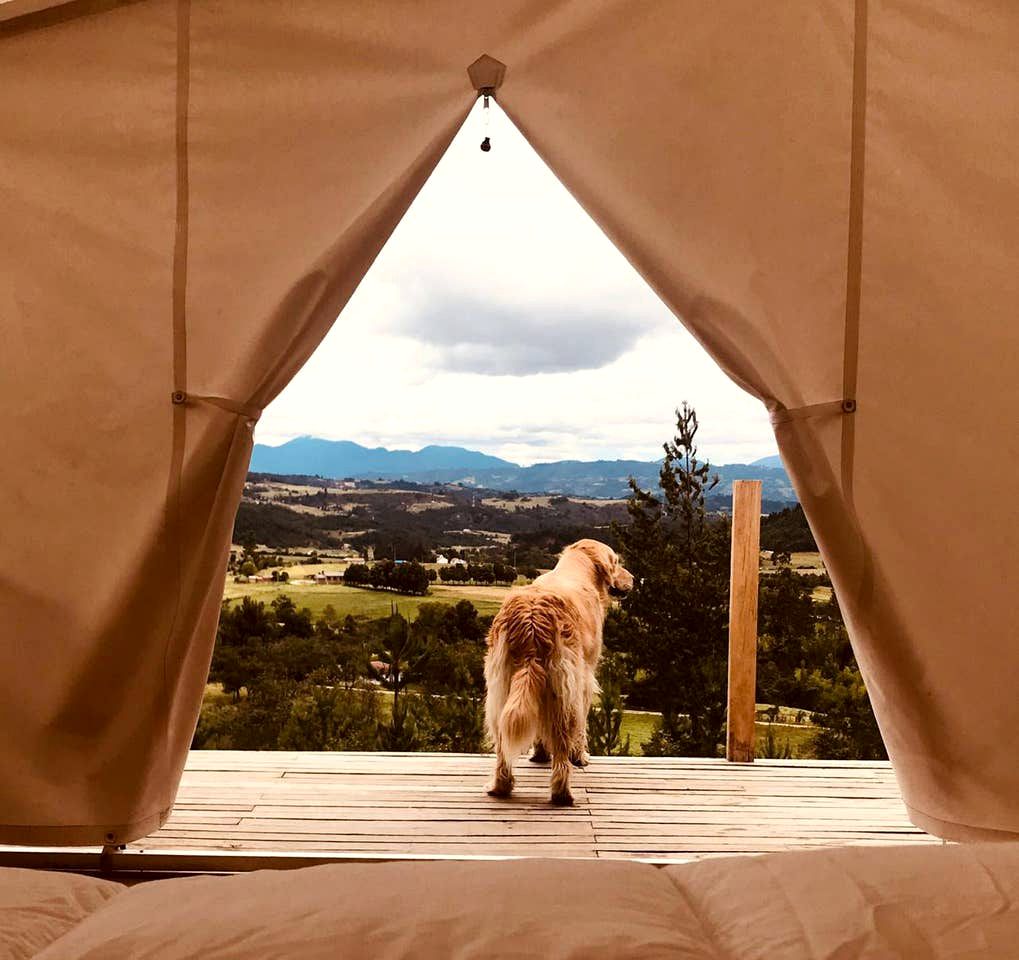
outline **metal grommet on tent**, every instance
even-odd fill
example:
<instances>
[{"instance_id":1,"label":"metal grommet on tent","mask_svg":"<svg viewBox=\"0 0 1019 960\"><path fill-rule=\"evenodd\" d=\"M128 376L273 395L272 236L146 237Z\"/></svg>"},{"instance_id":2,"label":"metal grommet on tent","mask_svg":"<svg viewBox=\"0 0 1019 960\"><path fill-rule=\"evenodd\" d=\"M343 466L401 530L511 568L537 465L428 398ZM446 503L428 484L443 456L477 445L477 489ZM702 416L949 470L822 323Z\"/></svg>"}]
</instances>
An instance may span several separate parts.
<instances>
[{"instance_id":1,"label":"metal grommet on tent","mask_svg":"<svg viewBox=\"0 0 1019 960\"><path fill-rule=\"evenodd\" d=\"M844 398L841 405L843 413L855 413L857 409L857 403L855 399L849 398Z\"/></svg>"},{"instance_id":2,"label":"metal grommet on tent","mask_svg":"<svg viewBox=\"0 0 1019 960\"><path fill-rule=\"evenodd\" d=\"M173 392L171 395L171 402L176 405L184 404L187 399L186 393L178 390Z\"/></svg>"}]
</instances>

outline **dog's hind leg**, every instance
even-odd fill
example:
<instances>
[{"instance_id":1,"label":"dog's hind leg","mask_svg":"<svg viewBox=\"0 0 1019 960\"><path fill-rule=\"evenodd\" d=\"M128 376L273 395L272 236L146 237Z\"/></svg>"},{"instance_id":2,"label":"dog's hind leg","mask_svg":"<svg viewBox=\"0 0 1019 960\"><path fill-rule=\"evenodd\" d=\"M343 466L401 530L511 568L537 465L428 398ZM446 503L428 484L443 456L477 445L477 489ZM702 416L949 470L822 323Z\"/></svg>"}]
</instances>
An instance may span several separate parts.
<instances>
[{"instance_id":1,"label":"dog's hind leg","mask_svg":"<svg viewBox=\"0 0 1019 960\"><path fill-rule=\"evenodd\" d=\"M568 714L554 717L548 731L549 738L545 741L550 749L552 757L551 782L551 803L560 806L572 806L574 801L570 788L571 765L570 760L574 747L576 718Z\"/></svg>"},{"instance_id":2,"label":"dog's hind leg","mask_svg":"<svg viewBox=\"0 0 1019 960\"><path fill-rule=\"evenodd\" d=\"M512 792L514 784L514 778L512 772L512 759L507 756L503 747L502 738L497 736L495 744L496 758L496 765L493 779L487 789L488 796L497 797L508 797Z\"/></svg>"},{"instance_id":3,"label":"dog's hind leg","mask_svg":"<svg viewBox=\"0 0 1019 960\"><path fill-rule=\"evenodd\" d=\"M541 739L535 741L532 755L528 758L531 763L541 764L548 763L551 759L550 755L545 745Z\"/></svg>"},{"instance_id":4,"label":"dog's hind leg","mask_svg":"<svg viewBox=\"0 0 1019 960\"><path fill-rule=\"evenodd\" d=\"M570 776L571 766L569 760L569 745L566 741L555 738L551 744L552 753L551 792L550 800L552 804L559 806L571 806L575 803L570 789Z\"/></svg>"},{"instance_id":5,"label":"dog's hind leg","mask_svg":"<svg viewBox=\"0 0 1019 960\"><path fill-rule=\"evenodd\" d=\"M505 645L499 644L489 650L485 660L486 696L486 727L496 755L495 773L486 790L491 797L508 797L512 791L514 783L512 772L513 757L507 755L505 740L502 734L500 720L509 694L512 672L512 665L508 658Z\"/></svg>"}]
</instances>

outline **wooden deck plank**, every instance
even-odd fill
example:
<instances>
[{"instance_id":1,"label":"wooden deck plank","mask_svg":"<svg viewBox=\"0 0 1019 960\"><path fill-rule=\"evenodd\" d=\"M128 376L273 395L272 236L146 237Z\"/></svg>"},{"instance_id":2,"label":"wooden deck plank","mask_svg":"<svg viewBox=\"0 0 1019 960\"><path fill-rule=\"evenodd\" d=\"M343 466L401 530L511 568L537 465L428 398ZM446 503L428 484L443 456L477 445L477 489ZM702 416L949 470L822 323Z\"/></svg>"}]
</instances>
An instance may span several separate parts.
<instances>
[{"instance_id":1,"label":"wooden deck plank","mask_svg":"<svg viewBox=\"0 0 1019 960\"><path fill-rule=\"evenodd\" d=\"M677 860L842 844L915 844L935 841L910 824L888 763L841 761L761 761L751 765L732 765L720 760L683 758L598 758L574 775L575 807L560 809L548 805L548 769L517 763L517 791L510 800L493 800L484 794L492 759L477 755L196 751L190 755L174 810L165 827L129 849L159 850L301 852L316 851L324 855L410 856L569 856Z\"/></svg>"}]
</instances>

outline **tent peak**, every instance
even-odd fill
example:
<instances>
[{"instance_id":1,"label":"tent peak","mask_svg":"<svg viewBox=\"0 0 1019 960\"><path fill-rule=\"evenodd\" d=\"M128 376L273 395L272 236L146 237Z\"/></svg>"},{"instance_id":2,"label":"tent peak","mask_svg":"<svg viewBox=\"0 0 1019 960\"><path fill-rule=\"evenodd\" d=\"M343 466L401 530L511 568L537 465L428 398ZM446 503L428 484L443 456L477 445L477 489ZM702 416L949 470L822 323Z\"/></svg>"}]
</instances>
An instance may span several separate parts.
<instances>
[{"instance_id":1,"label":"tent peak","mask_svg":"<svg viewBox=\"0 0 1019 960\"><path fill-rule=\"evenodd\" d=\"M474 89L480 92L485 91L492 93L500 87L504 79L507 65L484 53L467 68L467 72Z\"/></svg>"}]
</instances>

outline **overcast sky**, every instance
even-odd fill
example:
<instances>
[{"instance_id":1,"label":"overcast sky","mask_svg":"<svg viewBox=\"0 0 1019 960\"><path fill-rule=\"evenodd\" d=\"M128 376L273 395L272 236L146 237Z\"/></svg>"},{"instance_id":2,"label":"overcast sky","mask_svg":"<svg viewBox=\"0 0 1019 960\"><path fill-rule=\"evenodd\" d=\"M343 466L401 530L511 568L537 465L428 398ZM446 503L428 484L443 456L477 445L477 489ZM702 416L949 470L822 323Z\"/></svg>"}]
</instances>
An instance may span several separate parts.
<instances>
[{"instance_id":1,"label":"overcast sky","mask_svg":"<svg viewBox=\"0 0 1019 960\"><path fill-rule=\"evenodd\" d=\"M314 357L263 415L255 440L274 445L303 434L411 450L431 443L463 445L525 464L556 459L657 459L674 423L673 409L685 399L696 406L701 423L700 450L715 463L745 462L777 452L764 408L722 373L565 190L496 107L490 121L491 153L479 151L483 122L479 104Z\"/></svg>"}]
</instances>

